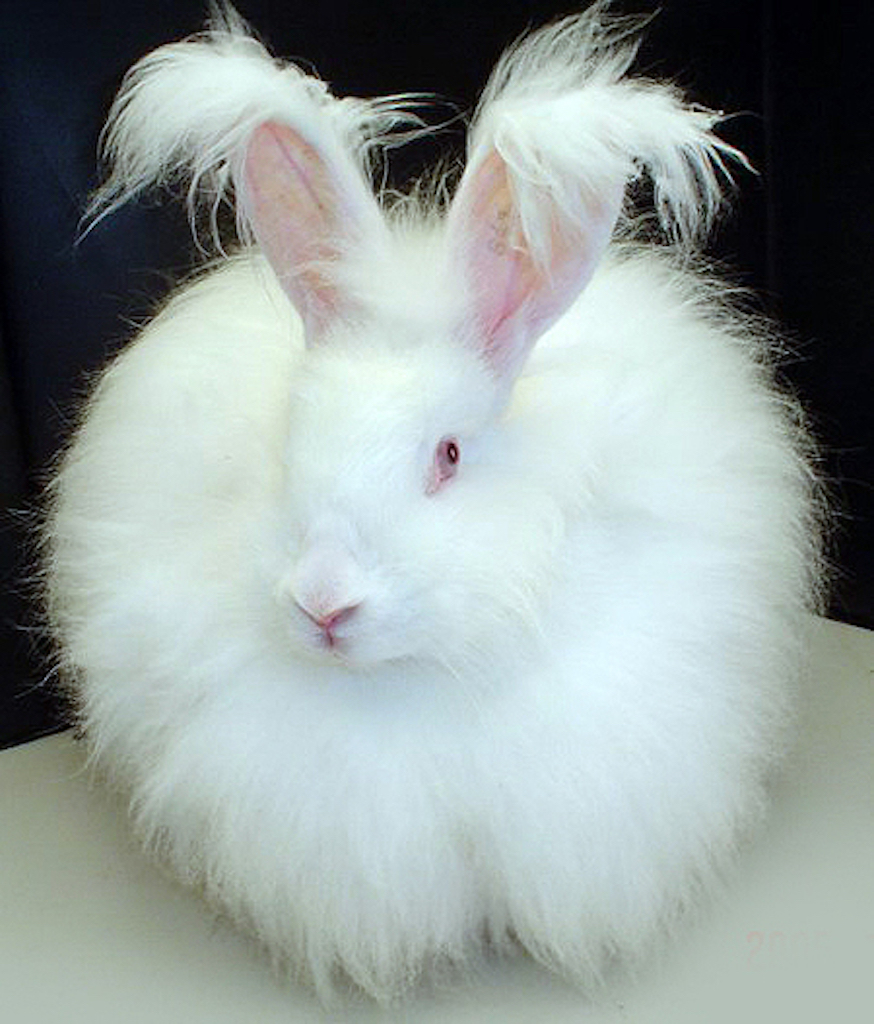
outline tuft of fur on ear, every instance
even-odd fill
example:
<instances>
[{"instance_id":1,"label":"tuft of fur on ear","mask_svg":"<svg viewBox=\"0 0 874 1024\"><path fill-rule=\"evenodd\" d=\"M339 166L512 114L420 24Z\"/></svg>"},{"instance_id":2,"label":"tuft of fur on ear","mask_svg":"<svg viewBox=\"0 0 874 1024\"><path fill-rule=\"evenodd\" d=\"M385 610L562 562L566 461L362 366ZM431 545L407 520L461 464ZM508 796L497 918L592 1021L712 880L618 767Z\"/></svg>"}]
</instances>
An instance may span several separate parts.
<instances>
[{"instance_id":1,"label":"tuft of fur on ear","mask_svg":"<svg viewBox=\"0 0 874 1024\"><path fill-rule=\"evenodd\" d=\"M101 153L111 173L92 198L85 215L86 230L146 189L189 181L187 200L193 234L199 243L196 214L203 204L208 209L209 239L221 251L217 225L218 210L240 184L247 146L255 129L267 121L291 126L321 153L339 179L339 188L349 194L362 193L374 150L401 142L406 135L398 129L419 123L410 109L415 97L404 95L369 100L333 98L324 82L272 57L232 7L214 5L207 31L181 42L168 44L145 56L129 71L112 106L101 140ZM242 240L250 242L254 234L244 204L237 204L237 229Z\"/></svg>"},{"instance_id":2,"label":"tuft of fur on ear","mask_svg":"<svg viewBox=\"0 0 874 1024\"><path fill-rule=\"evenodd\" d=\"M724 184L731 181L727 161L750 166L741 152L712 133L722 114L684 101L679 91L669 85L640 78L624 78L638 50L640 31L650 17L612 17L608 0L600 0L580 15L570 16L529 35L508 50L497 65L484 92L470 131L469 165L474 165L494 149L506 163L526 244L537 266L548 266L551 232L543 217L543 195L549 196L552 219L571 224L585 214L586 198L609 195L645 173L652 179L660 225L680 245L693 242L710 228L721 203Z\"/></svg>"},{"instance_id":3,"label":"tuft of fur on ear","mask_svg":"<svg viewBox=\"0 0 874 1024\"><path fill-rule=\"evenodd\" d=\"M502 382L511 383L537 339L564 314L590 280L613 235L629 183L646 173L652 179L660 225L679 247L689 246L710 227L722 199L722 185L730 179L726 161L747 162L741 153L712 133L719 114L690 104L670 85L625 76L637 52L639 30L647 19L609 17L607 0L602 0L580 15L569 17L523 38L501 58L484 92L470 130L467 168L449 210L447 244L450 264L463 267L469 306L468 335Z\"/></svg>"}]
</instances>

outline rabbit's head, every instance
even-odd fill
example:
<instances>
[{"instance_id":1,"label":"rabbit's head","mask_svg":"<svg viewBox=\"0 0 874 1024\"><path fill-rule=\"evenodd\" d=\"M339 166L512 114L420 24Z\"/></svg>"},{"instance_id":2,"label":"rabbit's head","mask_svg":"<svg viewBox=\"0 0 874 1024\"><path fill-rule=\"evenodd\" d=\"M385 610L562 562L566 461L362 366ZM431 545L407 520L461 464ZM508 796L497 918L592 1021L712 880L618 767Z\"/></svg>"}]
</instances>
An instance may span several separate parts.
<instances>
[{"instance_id":1,"label":"rabbit's head","mask_svg":"<svg viewBox=\"0 0 874 1024\"><path fill-rule=\"evenodd\" d=\"M487 652L494 659L493 638L527 635L560 529L560 511L533 472L511 464L524 456L507 423L509 390L520 363L507 349L531 335L512 321L533 290L506 279L492 290L493 269L476 264L498 261L492 231L507 229L496 206L507 197L485 191L507 183L490 165L476 182L477 195L462 187L460 201L483 209L461 211L457 199L448 225L436 226L425 212L386 219L362 179L335 165L293 129L271 122L254 130L237 190L258 243L302 318L306 350L297 367L290 396L280 521L282 575L274 587L293 641L317 659L359 665L406 657L433 659L460 669ZM481 216L494 223L471 230Z\"/></svg>"},{"instance_id":2,"label":"rabbit's head","mask_svg":"<svg viewBox=\"0 0 874 1024\"><path fill-rule=\"evenodd\" d=\"M556 430L560 410L542 424L534 412L537 388L519 381L532 346L574 303L594 272L620 215L628 182L648 170L664 225L685 238L707 223L717 205L722 157L738 155L712 135L713 113L686 106L669 87L623 78L634 52L626 24L609 26L600 3L591 13L552 25L519 44L498 65L471 127L467 168L446 212L407 203L387 212L374 195L365 172L367 154L402 119L403 100L334 100L320 82L271 60L229 11L206 37L162 48L135 67L113 110L106 139L114 170L94 208L107 210L155 181L186 170L192 177L191 196L221 197L232 186L242 237L257 244L301 318L306 346L292 382L275 596L287 613L289 636L313 658L359 665L406 657L434 659L459 670L477 659L516 658L538 628L572 508L577 508L586 485L585 455Z\"/></svg>"}]
</instances>

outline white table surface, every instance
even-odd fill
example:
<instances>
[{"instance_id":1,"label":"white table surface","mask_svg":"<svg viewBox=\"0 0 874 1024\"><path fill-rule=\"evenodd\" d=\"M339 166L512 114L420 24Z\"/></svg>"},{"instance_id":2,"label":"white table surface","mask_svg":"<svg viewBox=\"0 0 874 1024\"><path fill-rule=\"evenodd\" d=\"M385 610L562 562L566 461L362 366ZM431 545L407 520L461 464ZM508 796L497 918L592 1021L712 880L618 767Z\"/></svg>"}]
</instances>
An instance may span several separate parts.
<instances>
[{"instance_id":1,"label":"white table surface","mask_svg":"<svg viewBox=\"0 0 874 1024\"><path fill-rule=\"evenodd\" d=\"M802 697L800 739L774 792L774 805L768 825L742 858L727 897L666 954L663 965L602 995L596 1004L526 961L498 965L462 990L418 996L395 1011L355 1004L326 1013L305 993L276 978L249 943L145 859L128 837L123 808L88 777L81 748L65 733L0 753L0 1021L23 1024L88 1021L117 1024L294 1024L320 1021L503 1024L638 1022L642 1024L766 1024L874 1022L874 633L828 622L817 623L811 669Z\"/></svg>"}]
</instances>

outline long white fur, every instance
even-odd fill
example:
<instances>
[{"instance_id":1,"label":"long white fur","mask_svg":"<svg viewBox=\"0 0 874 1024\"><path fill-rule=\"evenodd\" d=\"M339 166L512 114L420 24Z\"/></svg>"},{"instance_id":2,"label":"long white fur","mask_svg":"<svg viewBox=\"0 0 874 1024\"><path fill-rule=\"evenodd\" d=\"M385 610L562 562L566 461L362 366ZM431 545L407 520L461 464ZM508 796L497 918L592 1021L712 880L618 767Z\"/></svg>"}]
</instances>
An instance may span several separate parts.
<instances>
[{"instance_id":1,"label":"long white fur","mask_svg":"<svg viewBox=\"0 0 874 1024\"><path fill-rule=\"evenodd\" d=\"M585 205L580 194L604 195L618 182L627 184L645 172L652 178L661 226L679 242L691 242L708 231L722 202L722 182L730 180L726 161L748 163L739 151L712 133L722 114L686 103L679 92L663 83L624 77L636 54L644 18L609 19L609 2L593 4L586 17L570 16L524 39L501 58L483 95L471 130L468 161L473 166L481 154L495 147L509 164L530 246L542 259L550 242L536 226L544 193L571 221Z\"/></svg>"},{"instance_id":2,"label":"long white fur","mask_svg":"<svg viewBox=\"0 0 874 1024\"><path fill-rule=\"evenodd\" d=\"M365 312L307 349L299 319L263 256L247 248L177 294L102 378L51 488L46 533L47 598L63 669L96 761L128 792L142 839L256 935L272 955L329 997L339 979L350 978L378 999L393 999L430 969L473 964L484 948L520 943L544 963L585 984L597 980L615 953L631 959L651 948L716 875L764 804L763 776L782 748L788 702L819 580L816 486L798 413L772 384L769 332L731 311L720 284L680 267L671 248L610 247L586 290L538 342L508 395L462 331L467 282L452 237L432 211L379 222L383 239L342 272ZM508 163L532 250L550 248L549 217L575 218L574 196L651 169L682 233L705 225L717 204L720 157L734 155L709 132L713 116L684 106L671 88L621 80L632 54L624 32L607 30L603 6L526 41L500 65L472 128L472 167L494 146ZM97 206L106 209L182 169L220 194L244 161L245 141L260 121L278 119L308 137L353 195L366 195L360 144L396 106L345 104L293 69L280 70L229 16L220 31L152 54L127 81L106 139L117 164ZM343 591L352 566L365 578L367 600L345 628L346 660L324 653L295 599L314 582L299 567L315 551L337 575L325 585ZM429 498L423 482L436 441L458 435L463 457L456 480Z\"/></svg>"},{"instance_id":3,"label":"long white fur","mask_svg":"<svg viewBox=\"0 0 874 1024\"><path fill-rule=\"evenodd\" d=\"M291 123L329 156L347 180L366 175L374 148L396 143L395 130L417 124L411 95L371 100L334 99L323 82L292 65L274 60L231 7L214 5L209 27L201 36L161 47L138 62L126 76L109 113L102 139L103 158L112 171L90 202L85 221L91 226L148 188L189 180L188 207L194 226L196 210L205 203L210 211L211 242L220 246L216 216L221 202L232 199L233 187L239 180L244 150L254 128L267 121ZM251 231L242 205L237 206L240 237L251 242Z\"/></svg>"}]
</instances>

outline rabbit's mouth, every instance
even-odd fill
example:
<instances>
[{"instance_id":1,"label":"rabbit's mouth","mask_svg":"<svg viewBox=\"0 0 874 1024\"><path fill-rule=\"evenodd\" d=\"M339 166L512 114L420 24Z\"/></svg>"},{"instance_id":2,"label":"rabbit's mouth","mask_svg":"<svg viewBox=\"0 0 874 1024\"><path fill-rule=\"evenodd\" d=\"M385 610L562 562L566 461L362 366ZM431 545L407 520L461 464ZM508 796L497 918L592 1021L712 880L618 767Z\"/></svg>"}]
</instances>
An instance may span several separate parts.
<instances>
[{"instance_id":1,"label":"rabbit's mouth","mask_svg":"<svg viewBox=\"0 0 874 1024\"><path fill-rule=\"evenodd\" d=\"M358 669L377 664L384 660L383 653L372 648L376 645L369 642L369 631L359 619L364 617L353 611L318 621L310 614L295 605L292 611L292 621L288 623L297 650L311 660L323 665L346 667Z\"/></svg>"},{"instance_id":2,"label":"rabbit's mouth","mask_svg":"<svg viewBox=\"0 0 874 1024\"><path fill-rule=\"evenodd\" d=\"M347 657L354 645L350 636L343 633L340 624L334 625L327 624L319 626L312 633L312 646L332 660L347 661Z\"/></svg>"},{"instance_id":3,"label":"rabbit's mouth","mask_svg":"<svg viewBox=\"0 0 874 1024\"><path fill-rule=\"evenodd\" d=\"M314 636L318 647L325 649L339 652L349 638L343 628L356 616L358 605L354 604L322 612L313 611L298 602L295 602L305 617L312 623L315 628Z\"/></svg>"},{"instance_id":4,"label":"rabbit's mouth","mask_svg":"<svg viewBox=\"0 0 874 1024\"><path fill-rule=\"evenodd\" d=\"M286 627L290 633L297 653L318 664L371 673L378 672L379 668L416 656L409 634L387 622L375 611L364 608L322 624L315 623L311 617L294 607L290 621L286 618Z\"/></svg>"},{"instance_id":5,"label":"rabbit's mouth","mask_svg":"<svg viewBox=\"0 0 874 1024\"><path fill-rule=\"evenodd\" d=\"M349 627L339 623L318 624L305 614L294 617L298 620L294 625L293 630L300 645L309 656L320 662L350 664L356 661L355 654L356 644Z\"/></svg>"}]
</instances>

